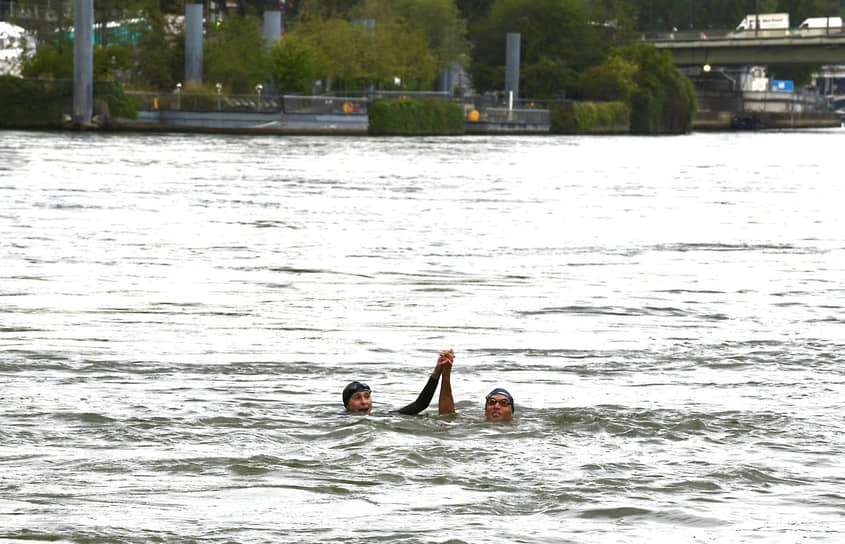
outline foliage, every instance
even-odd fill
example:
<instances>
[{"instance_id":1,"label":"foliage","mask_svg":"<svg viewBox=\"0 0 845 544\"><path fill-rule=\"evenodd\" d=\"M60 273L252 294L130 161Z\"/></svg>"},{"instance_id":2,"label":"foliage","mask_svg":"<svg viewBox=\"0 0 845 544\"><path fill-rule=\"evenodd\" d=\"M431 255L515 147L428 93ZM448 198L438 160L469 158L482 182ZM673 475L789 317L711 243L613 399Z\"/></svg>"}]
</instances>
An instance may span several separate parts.
<instances>
[{"instance_id":1,"label":"foliage","mask_svg":"<svg viewBox=\"0 0 845 544\"><path fill-rule=\"evenodd\" d=\"M34 54L24 60L21 71L22 75L29 78L68 79L73 77L73 42L68 39L60 39L53 43L47 43L38 48Z\"/></svg>"},{"instance_id":2,"label":"foliage","mask_svg":"<svg viewBox=\"0 0 845 544\"><path fill-rule=\"evenodd\" d=\"M623 10L611 9L600 2L588 3L578 0L495 0L486 16L473 25L470 32L474 48L471 70L476 90L490 91L502 89L505 59L505 35L514 32L521 34L520 94L537 98L556 97L575 85L578 73L601 61L611 46L631 38L631 20Z\"/></svg>"},{"instance_id":3,"label":"foliage","mask_svg":"<svg viewBox=\"0 0 845 544\"><path fill-rule=\"evenodd\" d=\"M813 74L819 72L822 67L818 65L776 65L767 67L767 73L772 79L785 80L792 80L796 87L810 84L813 80Z\"/></svg>"},{"instance_id":4,"label":"foliage","mask_svg":"<svg viewBox=\"0 0 845 544\"><path fill-rule=\"evenodd\" d=\"M269 59L272 75L278 88L283 91L310 94L313 83L322 72L325 62L316 48L310 46L306 40L295 34L288 33L272 45L269 54Z\"/></svg>"},{"instance_id":5,"label":"foliage","mask_svg":"<svg viewBox=\"0 0 845 544\"><path fill-rule=\"evenodd\" d=\"M32 80L3 75L0 78L0 127L50 128L60 126L63 114L71 111L73 106L73 82L69 80ZM134 100L127 96L119 85L112 82L96 82L93 89L94 99L107 105L110 118L117 116L131 118L137 118L137 108Z\"/></svg>"},{"instance_id":6,"label":"foliage","mask_svg":"<svg viewBox=\"0 0 845 544\"><path fill-rule=\"evenodd\" d=\"M22 68L22 76L30 78L63 79L70 79L74 78L73 67L73 62L74 53L72 40L63 38L51 43L43 44L32 56L24 60ZM131 49L126 46L119 45L103 46L98 45L93 47L93 76L95 80L114 80L118 71L127 70L132 66Z\"/></svg>"},{"instance_id":7,"label":"foliage","mask_svg":"<svg viewBox=\"0 0 845 544\"><path fill-rule=\"evenodd\" d=\"M637 43L615 49L615 54L637 67L632 79L633 85L630 91L631 129L633 133L649 134L666 133L681 133L690 131L696 108L696 101L692 82L673 65L671 54L664 50L659 50L651 44Z\"/></svg>"},{"instance_id":8,"label":"foliage","mask_svg":"<svg viewBox=\"0 0 845 544\"><path fill-rule=\"evenodd\" d=\"M137 118L137 104L134 99L125 94L121 86L111 81L95 81L93 91L95 99L102 100L108 107L108 111L109 117L122 117L132 119Z\"/></svg>"},{"instance_id":9,"label":"foliage","mask_svg":"<svg viewBox=\"0 0 845 544\"><path fill-rule=\"evenodd\" d=\"M604 62L588 70L582 75L581 88L583 95L592 100L615 100L625 102L630 108L630 124L632 132L645 134L668 133L680 133L689 131L696 111L695 93L691 82L674 66L670 52L659 50L651 44L636 43L615 49Z\"/></svg>"},{"instance_id":10,"label":"foliage","mask_svg":"<svg viewBox=\"0 0 845 544\"><path fill-rule=\"evenodd\" d=\"M630 110L627 104L620 102L568 102L550 107L550 132L558 134L618 133L628 131L630 119Z\"/></svg>"},{"instance_id":11,"label":"foliage","mask_svg":"<svg viewBox=\"0 0 845 544\"><path fill-rule=\"evenodd\" d=\"M52 127L58 125L64 112L68 111L72 108L73 91L71 81L45 82L32 81L7 75L0 75L0 127L6 128L15 127Z\"/></svg>"},{"instance_id":12,"label":"foliage","mask_svg":"<svg viewBox=\"0 0 845 544\"><path fill-rule=\"evenodd\" d=\"M263 82L268 72L267 50L256 18L251 16L231 15L220 25L209 31L209 35L205 42L205 80L219 82L232 93L241 94L252 92L256 85Z\"/></svg>"},{"instance_id":13,"label":"foliage","mask_svg":"<svg viewBox=\"0 0 845 544\"><path fill-rule=\"evenodd\" d=\"M638 67L630 61L625 59L618 55L611 54L601 64L591 67L580 75L579 90L581 95L585 96L592 100L607 101L612 101L616 100L628 103L634 87L634 79Z\"/></svg>"},{"instance_id":14,"label":"foliage","mask_svg":"<svg viewBox=\"0 0 845 544\"><path fill-rule=\"evenodd\" d=\"M135 86L160 90L171 89L183 78L184 72L185 41L184 28L175 33L167 27L165 17L157 10L152 10L147 13L147 28L142 34L134 50L134 64L130 80Z\"/></svg>"},{"instance_id":15,"label":"foliage","mask_svg":"<svg viewBox=\"0 0 845 544\"><path fill-rule=\"evenodd\" d=\"M453 0L392 0L397 12L407 27L412 31L420 31L425 37L428 47L436 58L437 68L441 71L455 63L462 65L466 64L468 60L469 44L467 40L467 26Z\"/></svg>"},{"instance_id":16,"label":"foliage","mask_svg":"<svg viewBox=\"0 0 845 544\"><path fill-rule=\"evenodd\" d=\"M383 135L393 135L462 134L464 130L461 106L454 103L441 100L422 100L403 98L396 100L375 100L368 106L369 128L370 134Z\"/></svg>"},{"instance_id":17,"label":"foliage","mask_svg":"<svg viewBox=\"0 0 845 544\"><path fill-rule=\"evenodd\" d=\"M429 49L423 31L410 29L389 9L385 9L374 25L369 25L359 19L353 22L337 18L325 19L307 17L297 22L287 36L296 39L309 51L319 78L336 81L345 90L360 88L368 84L389 84L399 77L401 88L419 87L437 75L437 60Z\"/></svg>"}]
</instances>

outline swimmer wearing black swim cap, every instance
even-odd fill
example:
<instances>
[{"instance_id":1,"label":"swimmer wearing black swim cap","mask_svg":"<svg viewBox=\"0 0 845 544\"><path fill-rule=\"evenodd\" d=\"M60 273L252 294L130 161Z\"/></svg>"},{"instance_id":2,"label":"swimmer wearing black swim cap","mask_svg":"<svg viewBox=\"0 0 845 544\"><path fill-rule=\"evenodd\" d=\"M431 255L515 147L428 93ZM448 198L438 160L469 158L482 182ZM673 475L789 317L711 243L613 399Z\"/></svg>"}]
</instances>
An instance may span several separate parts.
<instances>
[{"instance_id":1,"label":"swimmer wearing black swim cap","mask_svg":"<svg viewBox=\"0 0 845 544\"><path fill-rule=\"evenodd\" d=\"M444 365L451 365L453 356L451 350L446 350L440 353L437 364L431 373L425 386L415 401L397 410L401 414L412 415L420 413L428 407L434 395ZM353 381L344 388L342 395L344 406L347 411L366 414L370 414L372 409L372 391L367 384L357 381Z\"/></svg>"}]
</instances>

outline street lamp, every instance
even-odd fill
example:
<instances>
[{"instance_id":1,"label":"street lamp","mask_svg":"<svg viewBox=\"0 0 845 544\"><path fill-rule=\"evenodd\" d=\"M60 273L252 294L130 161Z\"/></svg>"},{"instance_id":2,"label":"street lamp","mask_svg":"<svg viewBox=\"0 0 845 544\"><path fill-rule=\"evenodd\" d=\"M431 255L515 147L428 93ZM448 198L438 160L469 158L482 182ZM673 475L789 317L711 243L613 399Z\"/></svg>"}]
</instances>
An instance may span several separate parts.
<instances>
[{"instance_id":1,"label":"street lamp","mask_svg":"<svg viewBox=\"0 0 845 544\"><path fill-rule=\"evenodd\" d=\"M219 112L221 109L221 100L222 84L219 82L216 83L217 97L217 108Z\"/></svg>"},{"instance_id":2,"label":"street lamp","mask_svg":"<svg viewBox=\"0 0 845 544\"><path fill-rule=\"evenodd\" d=\"M258 96L258 100L257 109L260 110L261 108L262 93L263 89L263 85L259 83L255 87L256 92Z\"/></svg>"},{"instance_id":3,"label":"street lamp","mask_svg":"<svg viewBox=\"0 0 845 544\"><path fill-rule=\"evenodd\" d=\"M176 84L175 92L176 96L176 109L181 109L181 92L182 86L181 82L180 82Z\"/></svg>"}]
</instances>

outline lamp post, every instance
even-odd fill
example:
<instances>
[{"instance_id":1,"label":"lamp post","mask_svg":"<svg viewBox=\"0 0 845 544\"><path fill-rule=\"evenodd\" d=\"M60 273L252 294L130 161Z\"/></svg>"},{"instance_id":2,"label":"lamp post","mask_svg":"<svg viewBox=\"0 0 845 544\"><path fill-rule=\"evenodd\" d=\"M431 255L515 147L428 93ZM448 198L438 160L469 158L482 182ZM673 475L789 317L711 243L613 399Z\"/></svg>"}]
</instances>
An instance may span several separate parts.
<instances>
[{"instance_id":1,"label":"lamp post","mask_svg":"<svg viewBox=\"0 0 845 544\"><path fill-rule=\"evenodd\" d=\"M221 109L221 100L222 84L219 82L216 83L217 97L217 108L219 112Z\"/></svg>"},{"instance_id":2,"label":"lamp post","mask_svg":"<svg viewBox=\"0 0 845 544\"><path fill-rule=\"evenodd\" d=\"M180 82L176 84L175 95L176 93L176 109L181 109L181 90L182 86L181 82Z\"/></svg>"},{"instance_id":3,"label":"lamp post","mask_svg":"<svg viewBox=\"0 0 845 544\"><path fill-rule=\"evenodd\" d=\"M258 97L257 104L257 110L261 110L262 104L261 105L262 97L263 85L258 83L255 87L256 92Z\"/></svg>"}]
</instances>

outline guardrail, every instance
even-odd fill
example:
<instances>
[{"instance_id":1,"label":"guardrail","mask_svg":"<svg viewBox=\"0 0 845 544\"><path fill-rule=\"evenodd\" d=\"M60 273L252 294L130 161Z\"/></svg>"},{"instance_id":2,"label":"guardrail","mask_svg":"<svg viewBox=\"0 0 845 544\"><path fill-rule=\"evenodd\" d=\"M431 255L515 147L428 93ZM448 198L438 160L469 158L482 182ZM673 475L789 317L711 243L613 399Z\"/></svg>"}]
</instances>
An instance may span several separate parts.
<instances>
[{"instance_id":1,"label":"guardrail","mask_svg":"<svg viewBox=\"0 0 845 544\"><path fill-rule=\"evenodd\" d=\"M180 111L192 113L222 112L227 113L266 113L367 116L369 102L374 99L407 97L452 100L448 93L434 92L427 93L375 92L357 96L313 95L295 95L266 96L262 95L229 95L210 93L183 93L179 91L161 93L133 91L125 92L136 101L139 110L152 111ZM550 122L547 102L524 100L515 101L512 108L507 107L500 93L453 100L463 106L467 120L484 123L503 124L546 125ZM473 110L478 114L470 115Z\"/></svg>"}]
</instances>

